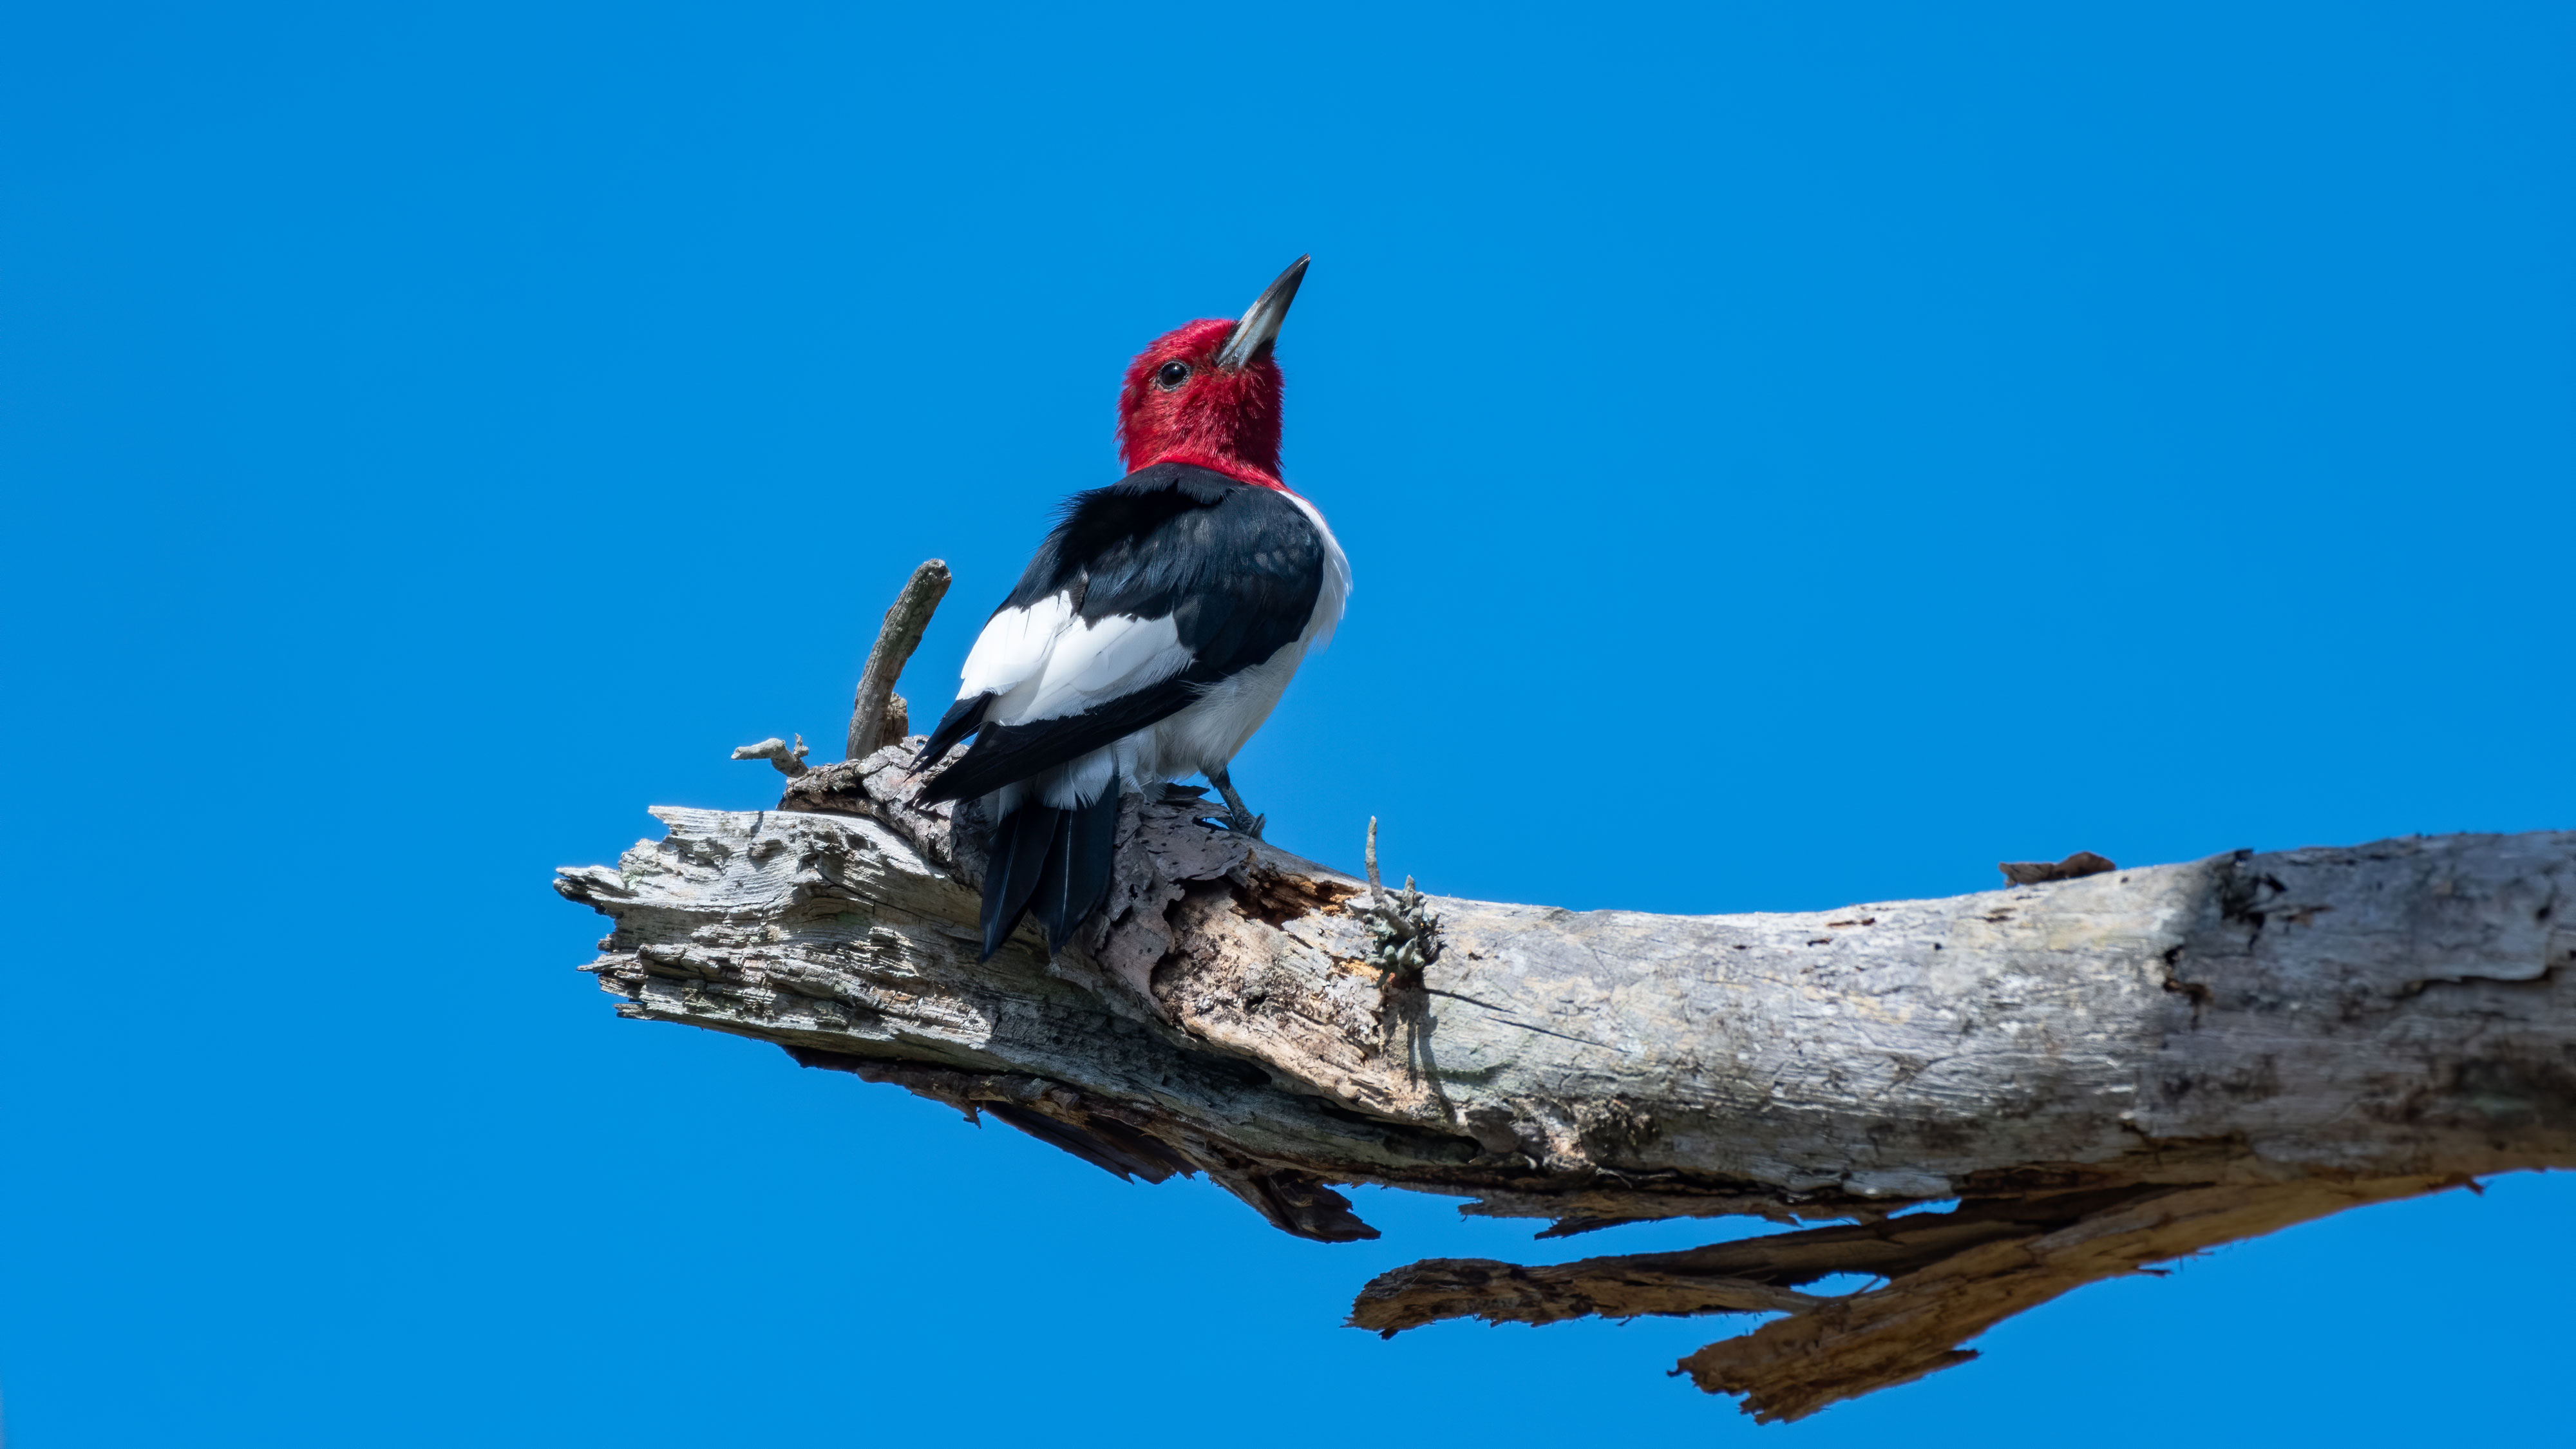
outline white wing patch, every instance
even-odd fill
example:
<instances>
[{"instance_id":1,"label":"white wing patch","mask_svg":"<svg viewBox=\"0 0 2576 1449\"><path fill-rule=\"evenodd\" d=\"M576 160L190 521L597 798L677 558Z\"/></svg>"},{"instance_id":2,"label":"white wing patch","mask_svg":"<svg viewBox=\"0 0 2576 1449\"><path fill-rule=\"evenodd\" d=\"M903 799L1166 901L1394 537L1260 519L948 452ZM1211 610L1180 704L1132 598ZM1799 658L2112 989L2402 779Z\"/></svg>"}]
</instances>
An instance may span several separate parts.
<instances>
[{"instance_id":1,"label":"white wing patch","mask_svg":"<svg viewBox=\"0 0 2576 1449\"><path fill-rule=\"evenodd\" d=\"M1153 685L1187 668L1195 657L1179 641L1173 619L1114 615L1092 622L1074 617L1069 594L1057 593L1025 609L1005 609L995 615L973 647L962 672L960 699L988 692L998 696L984 717L1002 725L1068 716Z\"/></svg>"},{"instance_id":2,"label":"white wing patch","mask_svg":"<svg viewBox=\"0 0 2576 1449\"><path fill-rule=\"evenodd\" d=\"M1059 636L1026 703L1002 718L1008 721L1044 719L1077 714L1097 704L1140 691L1186 669L1195 656L1179 642L1173 618L1144 619L1115 614L1091 624L1077 619Z\"/></svg>"},{"instance_id":3,"label":"white wing patch","mask_svg":"<svg viewBox=\"0 0 2576 1449\"><path fill-rule=\"evenodd\" d=\"M1004 694L1036 677L1046 664L1050 649L1072 618L1070 595L1058 592L1025 609L1001 609L987 622L961 669L960 699L986 693Z\"/></svg>"},{"instance_id":4,"label":"white wing patch","mask_svg":"<svg viewBox=\"0 0 2576 1449\"><path fill-rule=\"evenodd\" d=\"M982 718L990 724L1017 724L1069 716L1153 686L1190 667L1195 656L1180 644L1174 619L1117 615L1089 623L1075 616L1069 592L1058 592L1028 607L996 612L974 645L962 670L961 699L988 693L996 697ZM1113 777L1132 785L1223 766L1270 714L1304 655L1329 641L1353 587L1348 559L1315 505L1291 491L1285 494L1315 528L1324 553L1317 597L1300 635L1269 658L1215 683L1177 713L1075 759L1000 788L998 813L1007 814L1032 795L1062 809L1095 800Z\"/></svg>"}]
</instances>

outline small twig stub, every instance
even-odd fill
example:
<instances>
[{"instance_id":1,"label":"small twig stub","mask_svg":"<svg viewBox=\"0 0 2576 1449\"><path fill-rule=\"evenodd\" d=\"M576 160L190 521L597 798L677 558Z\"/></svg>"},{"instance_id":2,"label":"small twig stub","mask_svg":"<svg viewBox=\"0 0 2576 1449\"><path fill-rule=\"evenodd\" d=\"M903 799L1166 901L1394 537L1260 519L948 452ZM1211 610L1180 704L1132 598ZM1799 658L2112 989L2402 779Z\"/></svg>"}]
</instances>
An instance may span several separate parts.
<instances>
[{"instance_id":1,"label":"small twig stub","mask_svg":"<svg viewBox=\"0 0 2576 1449\"><path fill-rule=\"evenodd\" d=\"M2088 851L2079 851L2058 862L2001 862L1997 867L2012 885L2027 885L2078 878L2117 870L2116 864L2104 856Z\"/></svg>"},{"instance_id":2,"label":"small twig stub","mask_svg":"<svg viewBox=\"0 0 2576 1449\"><path fill-rule=\"evenodd\" d=\"M798 733L792 746L786 741L773 737L754 744L736 747L731 754L733 760L766 759L783 774L792 778L806 773L809 767L804 763L808 748Z\"/></svg>"},{"instance_id":3,"label":"small twig stub","mask_svg":"<svg viewBox=\"0 0 2576 1449\"><path fill-rule=\"evenodd\" d=\"M846 743L847 757L860 760L887 744L900 741L908 730L908 708L893 694L894 687L951 582L951 573L942 560L930 559L919 565L886 613L854 694L853 710Z\"/></svg>"}]
</instances>

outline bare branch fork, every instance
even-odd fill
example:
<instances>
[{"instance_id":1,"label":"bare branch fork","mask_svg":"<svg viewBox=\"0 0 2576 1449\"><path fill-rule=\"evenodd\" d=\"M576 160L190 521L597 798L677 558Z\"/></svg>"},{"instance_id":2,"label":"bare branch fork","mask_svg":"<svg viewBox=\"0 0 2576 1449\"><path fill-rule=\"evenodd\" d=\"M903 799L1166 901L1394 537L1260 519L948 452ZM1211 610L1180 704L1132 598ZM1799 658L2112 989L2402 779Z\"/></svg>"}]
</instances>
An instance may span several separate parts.
<instances>
[{"instance_id":1,"label":"bare branch fork","mask_svg":"<svg viewBox=\"0 0 2576 1449\"><path fill-rule=\"evenodd\" d=\"M1538 1267L1439 1259L1384 1274L1359 1293L1351 1323L1389 1333L1453 1317L1543 1323L1587 1315L1785 1314L1684 1358L1678 1369L1765 1419L1788 1418L1973 1357L1962 1345L2004 1318L2087 1283L2349 1208L2576 1159L2576 832L2419 838L2125 870L2072 857L2001 891L1822 912L1690 917L1558 910L1393 892L1195 820L1189 800L1130 802L1109 904L1066 953L1049 961L1032 928L979 967L975 924L985 825L971 808L917 804L907 748L895 743L790 778L777 811L655 810L669 830L609 867L565 869L556 888L616 920L591 969L629 1017L682 1022L780 1043L803 1064L844 1070L1006 1121L1124 1177L1204 1173L1286 1231L1329 1241L1374 1236L1332 1184L1371 1183L1463 1196L1469 1213L1551 1219L1550 1236L1650 1218L1756 1214L1796 1230L1689 1250ZM1841 1272L1885 1280L1850 1295L1805 1291Z\"/></svg>"}]
</instances>

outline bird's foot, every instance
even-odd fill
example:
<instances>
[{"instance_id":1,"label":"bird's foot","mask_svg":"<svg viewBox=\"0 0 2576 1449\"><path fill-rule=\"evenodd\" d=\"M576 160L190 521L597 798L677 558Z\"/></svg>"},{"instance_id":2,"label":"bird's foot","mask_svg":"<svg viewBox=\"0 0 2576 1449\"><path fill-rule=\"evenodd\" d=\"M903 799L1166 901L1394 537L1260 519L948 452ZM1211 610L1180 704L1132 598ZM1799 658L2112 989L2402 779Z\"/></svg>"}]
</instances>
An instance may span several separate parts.
<instances>
[{"instance_id":1,"label":"bird's foot","mask_svg":"<svg viewBox=\"0 0 2576 1449\"><path fill-rule=\"evenodd\" d=\"M1228 807L1227 813L1218 819L1230 831L1257 840L1261 839L1267 816L1252 815L1232 785L1226 769L1220 768L1207 772L1207 777L1219 792Z\"/></svg>"}]
</instances>

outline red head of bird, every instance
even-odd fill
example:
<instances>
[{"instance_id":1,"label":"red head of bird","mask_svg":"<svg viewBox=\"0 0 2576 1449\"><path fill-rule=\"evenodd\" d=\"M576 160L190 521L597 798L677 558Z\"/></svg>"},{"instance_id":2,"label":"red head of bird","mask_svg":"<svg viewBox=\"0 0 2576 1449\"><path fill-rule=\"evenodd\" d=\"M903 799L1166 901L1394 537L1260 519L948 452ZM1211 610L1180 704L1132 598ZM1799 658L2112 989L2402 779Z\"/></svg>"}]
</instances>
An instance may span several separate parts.
<instances>
[{"instance_id":1,"label":"red head of bird","mask_svg":"<svg viewBox=\"0 0 2576 1449\"><path fill-rule=\"evenodd\" d=\"M1119 403L1118 439L1122 460L1130 472L1166 461L1209 467L1251 484L1280 488L1281 373L1273 355L1274 341L1310 261L1301 256L1272 283L1239 320L1207 319L1187 323L1157 339L1135 358L1127 372Z\"/></svg>"}]
</instances>

